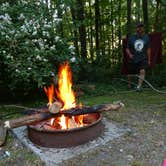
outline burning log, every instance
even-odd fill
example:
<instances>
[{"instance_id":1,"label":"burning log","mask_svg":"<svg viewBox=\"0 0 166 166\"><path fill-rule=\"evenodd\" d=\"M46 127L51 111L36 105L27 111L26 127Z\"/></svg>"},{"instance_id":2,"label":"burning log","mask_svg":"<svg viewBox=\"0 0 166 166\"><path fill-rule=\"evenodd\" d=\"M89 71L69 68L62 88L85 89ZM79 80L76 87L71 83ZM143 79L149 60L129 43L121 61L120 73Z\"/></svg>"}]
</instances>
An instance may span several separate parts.
<instances>
[{"instance_id":1,"label":"burning log","mask_svg":"<svg viewBox=\"0 0 166 166\"><path fill-rule=\"evenodd\" d=\"M122 107L124 107L124 104L120 102L116 104L106 104L89 107L78 108L74 108L63 112L61 112L67 116L74 116L86 114L99 112L100 113L104 112L105 111L114 111L120 109Z\"/></svg>"},{"instance_id":2,"label":"burning log","mask_svg":"<svg viewBox=\"0 0 166 166\"><path fill-rule=\"evenodd\" d=\"M120 102L116 104L106 104L95 106L90 107L74 108L68 110L62 111L57 111L57 113L53 114L52 114L49 112L43 112L27 116L21 117L16 119L8 120L4 122L4 126L7 128L15 128L21 126L27 125L44 120L55 117L58 115L62 115L62 114L66 116L74 116L86 114L100 112L100 113L106 111L114 111L119 109L124 106L124 104Z\"/></svg>"},{"instance_id":3,"label":"burning log","mask_svg":"<svg viewBox=\"0 0 166 166\"><path fill-rule=\"evenodd\" d=\"M35 112L39 112L38 113L22 117L16 119L10 120L4 122L5 126L5 127L10 128L15 128L21 126L32 124L32 123L42 121L42 120L51 118L53 115L54 114L58 114L61 108L62 108L62 104L60 102L56 101L57 102L52 103L49 107L47 111L48 112L44 112L46 111L45 109L43 113L42 109L41 112L37 111Z\"/></svg>"},{"instance_id":4,"label":"burning log","mask_svg":"<svg viewBox=\"0 0 166 166\"><path fill-rule=\"evenodd\" d=\"M59 112L62 107L62 103L57 101L56 101L50 105L48 110L49 110L50 113L55 114Z\"/></svg>"},{"instance_id":5,"label":"burning log","mask_svg":"<svg viewBox=\"0 0 166 166\"><path fill-rule=\"evenodd\" d=\"M68 119L68 121L70 128L76 128L77 126L77 125L74 119L72 117Z\"/></svg>"},{"instance_id":6,"label":"burning log","mask_svg":"<svg viewBox=\"0 0 166 166\"><path fill-rule=\"evenodd\" d=\"M61 111L59 105L57 103L51 108L54 113L55 114L50 113L50 109L46 112L39 112L35 114L29 115L15 119L8 120L3 123L0 124L0 146L4 144L6 136L7 129L14 128L22 126L29 125L34 123L52 118L54 118L57 116L63 115L66 116L70 117L70 125L74 127L76 125L71 121L71 117L81 115L93 113L100 113L106 111L114 111L119 110L122 106L123 108L124 104L120 102L116 104L106 104L89 107L75 108L70 109ZM59 107L59 111L58 109Z\"/></svg>"}]
</instances>

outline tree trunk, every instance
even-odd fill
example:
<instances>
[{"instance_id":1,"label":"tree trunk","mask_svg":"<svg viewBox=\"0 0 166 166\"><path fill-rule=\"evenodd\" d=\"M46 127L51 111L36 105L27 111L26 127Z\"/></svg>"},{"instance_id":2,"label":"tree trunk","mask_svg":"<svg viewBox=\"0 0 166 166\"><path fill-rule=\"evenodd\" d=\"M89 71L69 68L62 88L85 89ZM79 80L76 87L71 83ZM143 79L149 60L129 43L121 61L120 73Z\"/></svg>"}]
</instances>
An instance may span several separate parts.
<instances>
[{"instance_id":1,"label":"tree trunk","mask_svg":"<svg viewBox=\"0 0 166 166\"><path fill-rule=\"evenodd\" d=\"M77 0L77 18L80 22L79 31L81 47L81 56L86 62L87 58L87 54L86 39L86 29L84 23L84 19L85 21L84 16L84 2L81 0Z\"/></svg>"},{"instance_id":2,"label":"tree trunk","mask_svg":"<svg viewBox=\"0 0 166 166\"><path fill-rule=\"evenodd\" d=\"M95 30L96 28L95 34L96 48L96 55L98 61L100 57L100 50L99 35L99 25L100 15L99 4L99 0L95 0Z\"/></svg>"},{"instance_id":3,"label":"tree trunk","mask_svg":"<svg viewBox=\"0 0 166 166\"><path fill-rule=\"evenodd\" d=\"M121 49L122 51L121 42L122 35L121 32L121 0L119 0L118 9L118 14L119 12L118 19L118 53L119 51L118 59L118 63L120 63L121 59L121 51L122 53Z\"/></svg>"},{"instance_id":4,"label":"tree trunk","mask_svg":"<svg viewBox=\"0 0 166 166\"><path fill-rule=\"evenodd\" d=\"M89 2L89 16L91 20L90 21L90 29L89 32L90 30L89 35L90 44L89 42L90 48L90 52L92 62L94 59L94 53L93 49L94 51L93 44L93 27L92 16L93 18L92 13L91 4L91 0L87 1Z\"/></svg>"},{"instance_id":5,"label":"tree trunk","mask_svg":"<svg viewBox=\"0 0 166 166\"><path fill-rule=\"evenodd\" d=\"M113 5L113 0L111 0L111 50L112 48L111 57L111 61L113 65L114 63L114 59L115 61L114 57L115 59L114 50L114 23L113 10L114 12Z\"/></svg>"},{"instance_id":6,"label":"tree trunk","mask_svg":"<svg viewBox=\"0 0 166 166\"><path fill-rule=\"evenodd\" d=\"M131 1L133 0L127 0L127 35L128 37L131 33Z\"/></svg>"},{"instance_id":7,"label":"tree trunk","mask_svg":"<svg viewBox=\"0 0 166 166\"><path fill-rule=\"evenodd\" d=\"M140 22L140 1L138 0L136 2L136 18L137 22Z\"/></svg>"},{"instance_id":8,"label":"tree trunk","mask_svg":"<svg viewBox=\"0 0 166 166\"><path fill-rule=\"evenodd\" d=\"M106 47L105 38L105 28L104 27L106 26L102 25L100 29L100 46L101 44L100 48L101 46L102 58L105 58L105 51ZM104 14L102 15L103 17L104 20Z\"/></svg>"},{"instance_id":9,"label":"tree trunk","mask_svg":"<svg viewBox=\"0 0 166 166\"><path fill-rule=\"evenodd\" d=\"M148 21L148 8L147 4L148 6L147 0L142 0L142 3L143 15L145 27L145 31L148 32L149 28Z\"/></svg>"},{"instance_id":10,"label":"tree trunk","mask_svg":"<svg viewBox=\"0 0 166 166\"><path fill-rule=\"evenodd\" d=\"M74 42L74 45L76 49L76 54L79 55L79 51L78 40L78 34L76 26L76 22L77 20L76 15L76 11L75 6L71 6L71 12L73 24L73 28L74 40L73 38Z\"/></svg>"},{"instance_id":11,"label":"tree trunk","mask_svg":"<svg viewBox=\"0 0 166 166\"><path fill-rule=\"evenodd\" d=\"M159 5L159 0L157 0L156 9L155 16L154 29L156 32L158 29L158 21L159 19L158 15Z\"/></svg>"}]
</instances>

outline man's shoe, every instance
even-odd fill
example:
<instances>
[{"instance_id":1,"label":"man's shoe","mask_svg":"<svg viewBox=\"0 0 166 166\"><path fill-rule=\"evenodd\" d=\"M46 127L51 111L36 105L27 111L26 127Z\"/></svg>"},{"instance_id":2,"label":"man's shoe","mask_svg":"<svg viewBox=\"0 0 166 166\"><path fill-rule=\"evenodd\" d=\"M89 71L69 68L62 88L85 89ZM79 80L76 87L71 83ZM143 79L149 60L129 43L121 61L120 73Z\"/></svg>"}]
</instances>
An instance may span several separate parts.
<instances>
[{"instance_id":1,"label":"man's shoe","mask_svg":"<svg viewBox=\"0 0 166 166\"><path fill-rule=\"evenodd\" d=\"M140 87L138 85L135 89L136 92L142 92L144 90Z\"/></svg>"}]
</instances>

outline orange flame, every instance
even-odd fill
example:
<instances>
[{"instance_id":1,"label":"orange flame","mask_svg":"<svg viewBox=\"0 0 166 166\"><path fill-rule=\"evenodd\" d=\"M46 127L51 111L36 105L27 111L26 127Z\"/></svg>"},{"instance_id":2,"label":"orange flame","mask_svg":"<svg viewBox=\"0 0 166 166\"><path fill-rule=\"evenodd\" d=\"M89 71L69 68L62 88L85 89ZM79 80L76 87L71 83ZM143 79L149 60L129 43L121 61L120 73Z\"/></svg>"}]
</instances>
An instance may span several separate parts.
<instances>
[{"instance_id":1,"label":"orange flame","mask_svg":"<svg viewBox=\"0 0 166 166\"><path fill-rule=\"evenodd\" d=\"M44 89L49 101L49 104L50 106L53 102L54 96L54 85L52 84L51 86L47 88L45 86Z\"/></svg>"},{"instance_id":2,"label":"orange flame","mask_svg":"<svg viewBox=\"0 0 166 166\"><path fill-rule=\"evenodd\" d=\"M66 119L64 115L63 114L60 118L60 120L59 124L61 125L62 129L67 129L68 127L67 126Z\"/></svg>"},{"instance_id":3,"label":"orange flame","mask_svg":"<svg viewBox=\"0 0 166 166\"><path fill-rule=\"evenodd\" d=\"M59 100L63 102L63 108L60 110L64 110L76 107L76 101L74 92L72 89L72 75L71 70L68 63L67 61L65 64L61 65L58 74L58 90L55 90L53 83L50 87L46 88L45 86L44 89L49 101L49 105L51 105L53 103L54 97L54 92L56 92L56 95ZM83 122L83 117L85 116L81 115L76 117L72 117L70 118L63 115L62 116L55 120L55 118L52 118L50 121L51 126L54 126L54 122L59 124L61 127L61 129L66 129L71 128L74 126L80 127L84 125ZM82 107L82 104L80 103L79 107Z\"/></svg>"},{"instance_id":4,"label":"orange flame","mask_svg":"<svg viewBox=\"0 0 166 166\"><path fill-rule=\"evenodd\" d=\"M54 120L56 119L52 118L51 119L50 123L53 127L54 124Z\"/></svg>"},{"instance_id":5,"label":"orange flame","mask_svg":"<svg viewBox=\"0 0 166 166\"><path fill-rule=\"evenodd\" d=\"M56 94L58 98L62 101L64 105L63 110L72 108L76 106L75 95L73 90L72 89L72 74L68 64L68 62L63 65L61 65L59 71L58 75L59 77L58 86L59 88L57 92L56 90Z\"/></svg>"}]
</instances>

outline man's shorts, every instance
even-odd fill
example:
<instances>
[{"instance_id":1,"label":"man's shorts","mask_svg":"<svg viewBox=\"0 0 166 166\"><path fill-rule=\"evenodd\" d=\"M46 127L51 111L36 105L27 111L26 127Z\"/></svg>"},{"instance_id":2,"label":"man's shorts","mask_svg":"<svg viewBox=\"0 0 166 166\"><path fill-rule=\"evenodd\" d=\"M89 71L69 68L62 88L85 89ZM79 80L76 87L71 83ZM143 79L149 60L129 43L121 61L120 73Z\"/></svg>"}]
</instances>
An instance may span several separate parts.
<instances>
[{"instance_id":1,"label":"man's shorts","mask_svg":"<svg viewBox=\"0 0 166 166\"><path fill-rule=\"evenodd\" d=\"M131 60L128 64L128 68L129 74L139 74L140 70L143 69L147 69L148 65L147 60L145 59L136 63Z\"/></svg>"}]
</instances>

